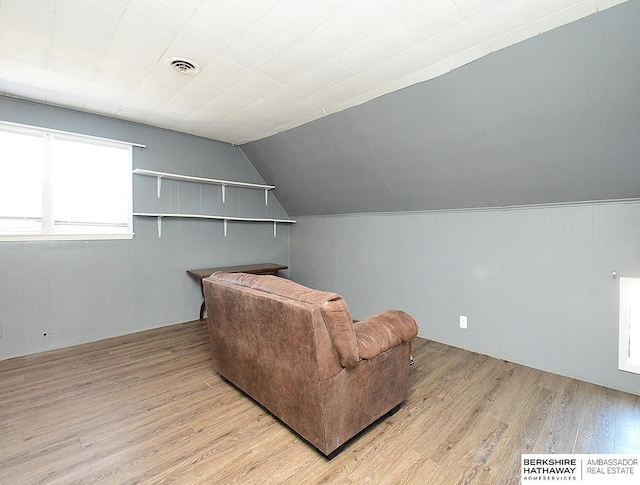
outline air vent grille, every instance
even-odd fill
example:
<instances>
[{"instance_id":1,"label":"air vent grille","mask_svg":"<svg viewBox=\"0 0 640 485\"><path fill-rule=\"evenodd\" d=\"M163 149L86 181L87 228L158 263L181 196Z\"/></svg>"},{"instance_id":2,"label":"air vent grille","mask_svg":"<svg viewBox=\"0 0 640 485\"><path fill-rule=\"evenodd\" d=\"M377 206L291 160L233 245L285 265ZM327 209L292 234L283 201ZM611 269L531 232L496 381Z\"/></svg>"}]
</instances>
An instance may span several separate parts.
<instances>
[{"instance_id":1,"label":"air vent grille","mask_svg":"<svg viewBox=\"0 0 640 485\"><path fill-rule=\"evenodd\" d=\"M184 58L172 57L167 60L167 64L174 70L184 75L196 75L201 70L197 63L191 60Z\"/></svg>"}]
</instances>

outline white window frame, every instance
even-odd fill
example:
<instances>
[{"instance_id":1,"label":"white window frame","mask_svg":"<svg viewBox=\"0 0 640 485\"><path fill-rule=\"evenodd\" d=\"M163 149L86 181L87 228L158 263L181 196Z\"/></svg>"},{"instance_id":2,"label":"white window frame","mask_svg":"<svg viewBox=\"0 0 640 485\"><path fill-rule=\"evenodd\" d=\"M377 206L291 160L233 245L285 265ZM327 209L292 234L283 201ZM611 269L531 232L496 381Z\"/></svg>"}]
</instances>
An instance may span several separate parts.
<instances>
[{"instance_id":1,"label":"white window frame","mask_svg":"<svg viewBox=\"0 0 640 485\"><path fill-rule=\"evenodd\" d=\"M640 278L620 277L620 284L619 334L619 369L625 371L640 374ZM632 343L635 358L631 358L631 348Z\"/></svg>"},{"instance_id":2,"label":"white window frame","mask_svg":"<svg viewBox=\"0 0 640 485\"><path fill-rule=\"evenodd\" d=\"M133 206L132 185L133 147L145 147L144 145L56 130L0 121L0 130L9 132L40 136L44 141L45 152L43 156L45 160L44 177L42 191L43 202L42 227L40 231L17 231L13 233L0 233L0 241L72 240L90 240L131 239L133 235ZM49 172L50 156L48 147L53 139L57 139L101 146L113 147L128 150L128 174L126 190L127 221L115 225L93 223L84 226L80 225L74 228L73 222L62 225L58 221L56 229L51 208L53 182Z\"/></svg>"}]
</instances>

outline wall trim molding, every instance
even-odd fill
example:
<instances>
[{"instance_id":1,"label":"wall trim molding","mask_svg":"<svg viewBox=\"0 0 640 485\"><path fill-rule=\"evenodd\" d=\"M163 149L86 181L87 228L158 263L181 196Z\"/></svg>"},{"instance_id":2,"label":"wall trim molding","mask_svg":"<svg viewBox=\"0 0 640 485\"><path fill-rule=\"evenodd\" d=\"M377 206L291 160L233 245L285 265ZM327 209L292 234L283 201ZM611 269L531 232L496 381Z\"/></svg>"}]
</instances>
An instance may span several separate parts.
<instances>
[{"instance_id":1,"label":"wall trim molding","mask_svg":"<svg viewBox=\"0 0 640 485\"><path fill-rule=\"evenodd\" d=\"M546 209L576 207L610 205L615 205L640 203L640 198L628 198L624 199L613 199L589 201L562 202L522 205L500 206L469 208L458 208L428 209L416 211L367 212L349 213L321 214L296 214L295 217L302 218L351 217L386 216L411 215L445 214L454 213L489 212L504 212L522 210Z\"/></svg>"}]
</instances>

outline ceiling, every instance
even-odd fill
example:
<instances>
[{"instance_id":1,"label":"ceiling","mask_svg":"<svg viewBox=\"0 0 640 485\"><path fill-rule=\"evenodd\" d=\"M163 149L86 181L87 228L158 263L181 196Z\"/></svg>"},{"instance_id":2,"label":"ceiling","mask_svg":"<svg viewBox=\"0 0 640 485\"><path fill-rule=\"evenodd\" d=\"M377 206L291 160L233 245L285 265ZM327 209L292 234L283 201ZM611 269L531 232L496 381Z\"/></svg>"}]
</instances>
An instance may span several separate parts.
<instances>
[{"instance_id":1,"label":"ceiling","mask_svg":"<svg viewBox=\"0 0 640 485\"><path fill-rule=\"evenodd\" d=\"M625 1L617 0L174 0L0 0L0 94L152 125L240 145L272 135L446 73L490 53ZM168 59L182 56L198 63L201 72L194 76L177 73L166 64Z\"/></svg>"},{"instance_id":2,"label":"ceiling","mask_svg":"<svg viewBox=\"0 0 640 485\"><path fill-rule=\"evenodd\" d=\"M640 12L640 0L635 0L563 26L504 49L424 83L414 85L351 108L240 147L264 179L277 187L274 194L290 216L436 210L456 210L640 199ZM639 230L640 224L631 229L610 225L609 230Z\"/></svg>"}]
</instances>

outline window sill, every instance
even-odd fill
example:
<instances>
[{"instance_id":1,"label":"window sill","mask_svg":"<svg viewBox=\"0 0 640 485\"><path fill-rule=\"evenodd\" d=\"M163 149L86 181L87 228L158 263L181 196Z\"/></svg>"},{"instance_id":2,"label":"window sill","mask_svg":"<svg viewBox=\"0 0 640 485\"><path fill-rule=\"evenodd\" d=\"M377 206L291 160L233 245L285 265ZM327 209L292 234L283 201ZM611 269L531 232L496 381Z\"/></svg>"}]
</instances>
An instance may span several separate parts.
<instances>
[{"instance_id":1,"label":"window sill","mask_svg":"<svg viewBox=\"0 0 640 485\"><path fill-rule=\"evenodd\" d=\"M85 240L117 240L132 239L135 233L111 234L95 234L57 234L47 235L37 234L29 235L25 234L21 235L0 235L0 242L18 242L41 241L62 241Z\"/></svg>"}]
</instances>

